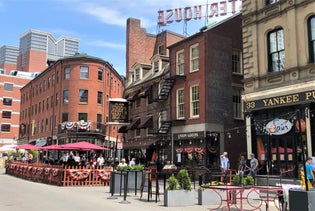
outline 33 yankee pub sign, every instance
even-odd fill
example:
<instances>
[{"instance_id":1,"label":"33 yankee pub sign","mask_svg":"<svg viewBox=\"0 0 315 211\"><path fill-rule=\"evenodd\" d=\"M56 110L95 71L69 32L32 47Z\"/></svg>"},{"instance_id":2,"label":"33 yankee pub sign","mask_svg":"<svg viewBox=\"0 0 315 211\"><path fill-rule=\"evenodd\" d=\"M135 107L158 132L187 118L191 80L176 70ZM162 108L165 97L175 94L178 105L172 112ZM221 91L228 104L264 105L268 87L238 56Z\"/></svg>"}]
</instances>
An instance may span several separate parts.
<instances>
[{"instance_id":1,"label":"33 yankee pub sign","mask_svg":"<svg viewBox=\"0 0 315 211\"><path fill-rule=\"evenodd\" d=\"M253 101L249 101L245 102L246 110L247 111L256 110L260 109L276 107L304 103L311 102L315 101L315 90L311 90L313 91L308 91L297 93L286 95L273 97L269 98L261 99Z\"/></svg>"}]
</instances>

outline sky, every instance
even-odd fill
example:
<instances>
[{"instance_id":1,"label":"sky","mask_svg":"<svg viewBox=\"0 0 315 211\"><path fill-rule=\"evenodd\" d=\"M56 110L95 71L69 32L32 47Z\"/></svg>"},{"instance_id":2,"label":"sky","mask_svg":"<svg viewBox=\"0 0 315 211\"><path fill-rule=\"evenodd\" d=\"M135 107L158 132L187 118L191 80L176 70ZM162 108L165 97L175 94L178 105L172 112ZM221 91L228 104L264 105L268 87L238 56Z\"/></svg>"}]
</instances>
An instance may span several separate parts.
<instances>
[{"instance_id":1,"label":"sky","mask_svg":"<svg viewBox=\"0 0 315 211\"><path fill-rule=\"evenodd\" d=\"M61 36L73 37L79 39L79 53L86 53L92 56L98 57L111 63L117 72L122 75L125 75L126 69L126 22L129 17L136 18L141 20L141 27L146 29L147 33L156 34L164 30L169 30L180 34L184 34L184 21L178 22L174 21L166 26L158 27L158 16L167 18L167 9L173 10L178 8L193 7L196 5L202 5L203 12L202 16L206 16L207 6L213 4L220 2L226 2L227 11L227 15L218 15L218 17L195 19L187 21L186 31L188 36L195 34L199 29L207 24L222 21L232 14L232 5L229 0L127 0L0 0L0 21L2 29L0 35L0 47L4 45L19 46L19 36L31 29L38 30L50 33L57 39ZM237 7L235 11L238 11L242 0L234 0ZM157 11L164 11L164 16ZM174 19L174 14L170 19Z\"/></svg>"}]
</instances>

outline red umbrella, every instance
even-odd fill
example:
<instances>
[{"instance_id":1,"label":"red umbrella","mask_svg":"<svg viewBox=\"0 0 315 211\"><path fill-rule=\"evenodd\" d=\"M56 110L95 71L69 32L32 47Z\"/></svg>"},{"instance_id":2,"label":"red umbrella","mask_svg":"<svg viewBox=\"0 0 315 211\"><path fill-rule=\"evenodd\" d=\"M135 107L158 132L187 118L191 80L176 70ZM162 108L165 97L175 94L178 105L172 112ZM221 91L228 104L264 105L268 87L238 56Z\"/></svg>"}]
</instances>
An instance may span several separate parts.
<instances>
[{"instance_id":1,"label":"red umbrella","mask_svg":"<svg viewBox=\"0 0 315 211\"><path fill-rule=\"evenodd\" d=\"M81 142L72 143L61 145L61 149L70 150L108 150L108 148L105 148L98 145L92 144L88 142L83 141Z\"/></svg>"},{"instance_id":2,"label":"red umbrella","mask_svg":"<svg viewBox=\"0 0 315 211\"><path fill-rule=\"evenodd\" d=\"M30 144L24 144L22 145L18 145L15 147L13 148L18 149L33 150L40 150L40 147Z\"/></svg>"},{"instance_id":3,"label":"red umbrella","mask_svg":"<svg viewBox=\"0 0 315 211\"><path fill-rule=\"evenodd\" d=\"M41 149L44 150L60 150L64 149L60 146L62 145L56 145L58 144L54 145L51 145L42 147Z\"/></svg>"}]
</instances>

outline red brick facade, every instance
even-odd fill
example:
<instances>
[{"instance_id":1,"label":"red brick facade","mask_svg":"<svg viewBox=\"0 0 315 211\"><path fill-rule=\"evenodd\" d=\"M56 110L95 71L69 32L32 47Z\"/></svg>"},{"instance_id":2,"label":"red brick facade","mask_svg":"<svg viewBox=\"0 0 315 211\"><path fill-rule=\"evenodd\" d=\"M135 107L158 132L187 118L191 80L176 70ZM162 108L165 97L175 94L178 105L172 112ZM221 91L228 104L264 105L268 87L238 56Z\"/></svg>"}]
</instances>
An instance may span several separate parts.
<instances>
[{"instance_id":1,"label":"red brick facade","mask_svg":"<svg viewBox=\"0 0 315 211\"><path fill-rule=\"evenodd\" d=\"M44 71L37 77L21 89L21 124L26 125L26 130L20 133L20 142L28 142L39 138L58 140L59 143L71 141L73 139L89 141L101 144L107 139L116 140L117 134L117 127L113 126L104 128L109 115L108 102L109 98L118 98L122 97L124 87L122 78L109 63L98 58L92 57L85 55L77 55L59 60ZM62 122L79 122L79 113L83 113L86 118L84 122L90 122L91 126L86 133L78 134L72 136L66 134L62 127ZM87 78L82 76L85 75L80 72L81 65L88 68ZM80 96L86 102L80 102L79 90L86 90L85 95ZM102 92L101 102L98 102L98 94ZM99 81L99 70L102 70L102 79ZM101 115L101 122L97 119L97 115ZM68 99L64 93L66 89L68 92ZM65 74L68 67L69 73ZM68 118L63 117L66 113ZM64 78L66 74L69 78Z\"/></svg>"}]
</instances>

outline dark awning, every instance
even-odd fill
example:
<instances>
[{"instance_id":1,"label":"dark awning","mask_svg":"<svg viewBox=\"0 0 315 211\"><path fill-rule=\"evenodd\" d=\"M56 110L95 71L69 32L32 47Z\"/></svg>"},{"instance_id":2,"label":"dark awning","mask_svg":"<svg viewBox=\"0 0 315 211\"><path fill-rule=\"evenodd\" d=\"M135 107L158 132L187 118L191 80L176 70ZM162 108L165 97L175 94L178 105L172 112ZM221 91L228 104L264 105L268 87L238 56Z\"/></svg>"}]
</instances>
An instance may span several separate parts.
<instances>
[{"instance_id":1,"label":"dark awning","mask_svg":"<svg viewBox=\"0 0 315 211\"><path fill-rule=\"evenodd\" d=\"M148 87L147 87L142 90L139 94L138 96L144 98L147 96L148 96L149 92L150 94L151 87L152 86Z\"/></svg>"},{"instance_id":2,"label":"dark awning","mask_svg":"<svg viewBox=\"0 0 315 211\"><path fill-rule=\"evenodd\" d=\"M119 128L118 133L127 133L127 125L123 125L125 126L122 126Z\"/></svg>"},{"instance_id":3,"label":"dark awning","mask_svg":"<svg viewBox=\"0 0 315 211\"><path fill-rule=\"evenodd\" d=\"M134 101L138 96L139 92L135 92L135 93L130 94L128 98L126 99L129 101Z\"/></svg>"},{"instance_id":4,"label":"dark awning","mask_svg":"<svg viewBox=\"0 0 315 211\"><path fill-rule=\"evenodd\" d=\"M132 130L137 129L139 124L140 124L140 118L136 118L128 127L127 125L127 130Z\"/></svg>"},{"instance_id":5,"label":"dark awning","mask_svg":"<svg viewBox=\"0 0 315 211\"><path fill-rule=\"evenodd\" d=\"M146 128L154 126L153 125L153 116L148 116L139 127L140 128Z\"/></svg>"}]
</instances>

